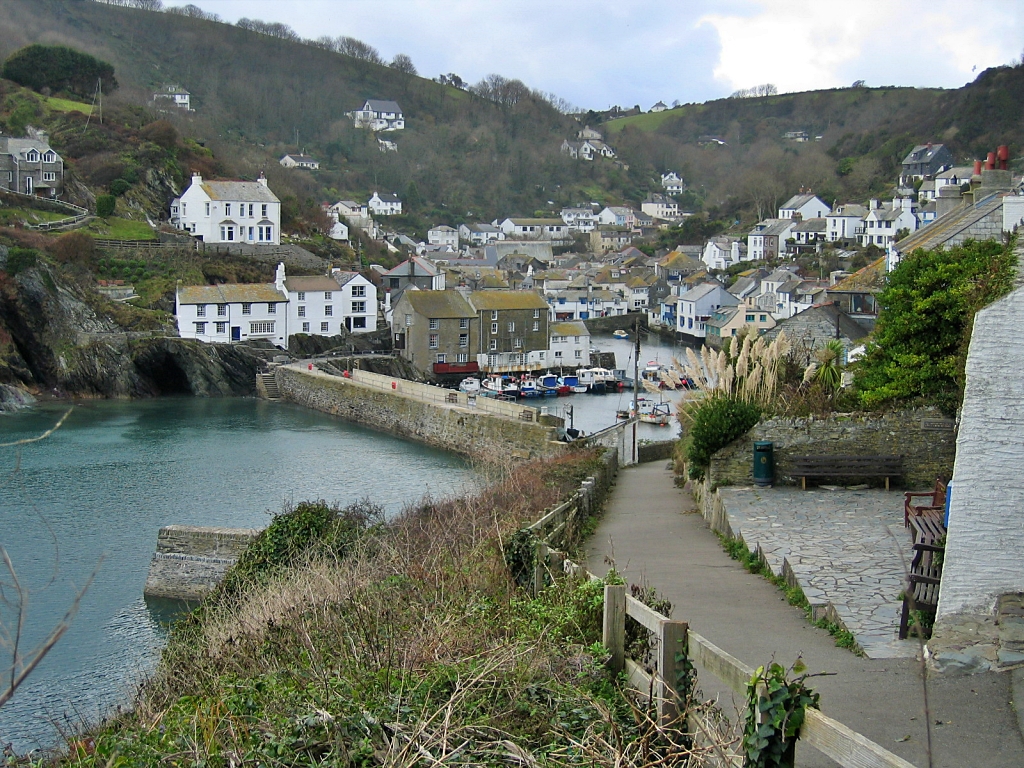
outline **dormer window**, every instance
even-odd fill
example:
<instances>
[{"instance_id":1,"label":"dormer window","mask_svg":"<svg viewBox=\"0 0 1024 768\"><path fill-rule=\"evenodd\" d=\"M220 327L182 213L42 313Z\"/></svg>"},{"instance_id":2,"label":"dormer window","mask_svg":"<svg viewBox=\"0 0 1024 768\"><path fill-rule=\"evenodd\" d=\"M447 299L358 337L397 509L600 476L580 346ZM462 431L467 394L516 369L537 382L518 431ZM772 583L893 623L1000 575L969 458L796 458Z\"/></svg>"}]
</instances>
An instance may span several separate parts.
<instances>
[{"instance_id":1,"label":"dormer window","mask_svg":"<svg viewBox=\"0 0 1024 768\"><path fill-rule=\"evenodd\" d=\"M56 154L51 151L47 151L43 156L43 162L47 163L51 163L56 162Z\"/></svg>"},{"instance_id":2,"label":"dormer window","mask_svg":"<svg viewBox=\"0 0 1024 768\"><path fill-rule=\"evenodd\" d=\"M38 152L33 149L28 152L25 159L29 162L37 162L40 160L40 156Z\"/></svg>"}]
</instances>

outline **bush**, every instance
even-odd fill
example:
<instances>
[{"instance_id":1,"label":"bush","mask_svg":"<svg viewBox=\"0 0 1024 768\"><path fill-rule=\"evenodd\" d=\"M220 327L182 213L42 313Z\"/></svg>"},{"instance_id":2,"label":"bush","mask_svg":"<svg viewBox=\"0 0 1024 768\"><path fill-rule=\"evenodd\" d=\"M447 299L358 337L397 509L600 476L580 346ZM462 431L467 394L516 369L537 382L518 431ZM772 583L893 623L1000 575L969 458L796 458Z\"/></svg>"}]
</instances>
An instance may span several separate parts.
<instances>
[{"instance_id":1,"label":"bush","mask_svg":"<svg viewBox=\"0 0 1024 768\"><path fill-rule=\"evenodd\" d=\"M692 423L688 431L690 442L687 452L687 459L690 465L689 472L691 478L702 479L710 463L712 455L752 428L759 420L762 412L759 406L736 399L723 396L717 396L704 400L691 414Z\"/></svg>"},{"instance_id":2,"label":"bush","mask_svg":"<svg viewBox=\"0 0 1024 768\"><path fill-rule=\"evenodd\" d=\"M7 59L0 74L5 78L36 91L48 88L55 92L64 92L84 98L91 96L96 88L97 80L101 80L105 92L109 93L117 88L113 65L65 46L46 46L34 44L17 51Z\"/></svg>"},{"instance_id":3,"label":"bush","mask_svg":"<svg viewBox=\"0 0 1024 768\"><path fill-rule=\"evenodd\" d=\"M13 276L24 270L36 265L38 253L35 249L17 247L13 247L8 250L6 265L6 271L9 275Z\"/></svg>"},{"instance_id":4,"label":"bush","mask_svg":"<svg viewBox=\"0 0 1024 768\"><path fill-rule=\"evenodd\" d=\"M119 178L112 181L109 187L111 194L115 196L121 196L127 192L130 187L129 182L122 178Z\"/></svg>"},{"instance_id":5,"label":"bush","mask_svg":"<svg viewBox=\"0 0 1024 768\"><path fill-rule=\"evenodd\" d=\"M112 195L99 195L96 199L96 211L97 215L103 218L107 218L113 215L116 207L116 198Z\"/></svg>"},{"instance_id":6,"label":"bush","mask_svg":"<svg viewBox=\"0 0 1024 768\"><path fill-rule=\"evenodd\" d=\"M59 237L53 245L52 252L57 261L64 263L89 264L95 255L95 245L92 237L82 232L70 232ZM103 259L99 265L103 267Z\"/></svg>"}]
</instances>

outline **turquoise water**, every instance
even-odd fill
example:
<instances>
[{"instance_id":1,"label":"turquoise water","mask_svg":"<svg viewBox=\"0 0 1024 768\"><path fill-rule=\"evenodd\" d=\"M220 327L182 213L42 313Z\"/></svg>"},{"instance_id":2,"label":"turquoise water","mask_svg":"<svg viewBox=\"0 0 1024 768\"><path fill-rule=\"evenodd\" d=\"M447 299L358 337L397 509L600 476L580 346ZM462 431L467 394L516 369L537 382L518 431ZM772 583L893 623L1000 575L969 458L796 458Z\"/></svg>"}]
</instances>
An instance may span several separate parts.
<instances>
[{"instance_id":1,"label":"turquoise water","mask_svg":"<svg viewBox=\"0 0 1024 768\"><path fill-rule=\"evenodd\" d=\"M16 448L0 448L0 543L8 552L20 582L29 590L24 648L33 647L62 617L79 589L96 572L68 632L8 704L0 710L0 740L13 743L18 751L54 745L57 733L97 719L128 699L133 687L152 667L164 637L161 621L167 606L145 604L142 592L159 527L170 524L261 528L284 504L320 498L345 504L368 496L392 513L428 494L442 496L473 488L476 475L462 459L295 406L248 399L180 399L135 402L92 402L77 406L62 428L46 440ZM0 415L0 444L38 435L53 425L65 409L49 405L16 414ZM0 618L8 629L15 623L11 605L2 605ZM10 574L0 567L5 596L9 594ZM0 662L8 669L11 656L0 646Z\"/></svg>"}]
</instances>

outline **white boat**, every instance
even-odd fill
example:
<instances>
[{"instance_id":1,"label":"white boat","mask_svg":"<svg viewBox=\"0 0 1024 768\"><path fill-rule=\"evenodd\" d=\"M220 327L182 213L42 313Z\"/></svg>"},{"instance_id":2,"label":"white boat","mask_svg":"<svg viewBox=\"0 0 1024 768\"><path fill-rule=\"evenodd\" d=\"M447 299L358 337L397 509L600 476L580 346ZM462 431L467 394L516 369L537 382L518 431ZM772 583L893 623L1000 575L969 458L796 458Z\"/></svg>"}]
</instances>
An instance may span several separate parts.
<instances>
[{"instance_id":1,"label":"white boat","mask_svg":"<svg viewBox=\"0 0 1024 768\"><path fill-rule=\"evenodd\" d=\"M460 382L459 389L462 392L469 394L475 394L480 392L481 388L481 383L479 379L472 377L467 377Z\"/></svg>"},{"instance_id":2,"label":"white boat","mask_svg":"<svg viewBox=\"0 0 1024 768\"><path fill-rule=\"evenodd\" d=\"M669 403L655 401L649 398L638 397L639 409L635 408L633 400L629 402L628 409L617 411L617 416L622 419L631 418L636 414L641 422L655 424L661 426L668 426L671 420L671 407Z\"/></svg>"},{"instance_id":3,"label":"white boat","mask_svg":"<svg viewBox=\"0 0 1024 768\"><path fill-rule=\"evenodd\" d=\"M518 395L519 389L515 382L508 376L503 376L495 375L484 380L482 384L482 389L490 394L499 395L505 395L515 397Z\"/></svg>"},{"instance_id":4,"label":"white boat","mask_svg":"<svg viewBox=\"0 0 1024 768\"><path fill-rule=\"evenodd\" d=\"M567 375L559 378L558 381L560 386L569 388L570 392L574 394L580 394L585 393L589 390L586 385L582 384L578 376L574 375Z\"/></svg>"},{"instance_id":5,"label":"white boat","mask_svg":"<svg viewBox=\"0 0 1024 768\"><path fill-rule=\"evenodd\" d=\"M629 339L629 333L624 330L615 330L612 334L613 337L617 339Z\"/></svg>"}]
</instances>

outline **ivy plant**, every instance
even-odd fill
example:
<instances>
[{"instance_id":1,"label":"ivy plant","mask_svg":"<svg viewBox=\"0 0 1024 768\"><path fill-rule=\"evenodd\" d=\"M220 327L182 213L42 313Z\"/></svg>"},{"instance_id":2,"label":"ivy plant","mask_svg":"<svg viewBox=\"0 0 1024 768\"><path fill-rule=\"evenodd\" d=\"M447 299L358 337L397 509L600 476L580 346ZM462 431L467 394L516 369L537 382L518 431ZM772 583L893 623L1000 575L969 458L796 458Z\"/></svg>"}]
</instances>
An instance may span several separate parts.
<instances>
[{"instance_id":1,"label":"ivy plant","mask_svg":"<svg viewBox=\"0 0 1024 768\"><path fill-rule=\"evenodd\" d=\"M748 708L742 743L744 754L744 768L788 768L794 765L795 746L807 707L819 708L819 695L804 684L807 677L802 661L798 659L789 672L797 677L789 679L785 668L774 662L767 667L758 667L748 684Z\"/></svg>"}]
</instances>

